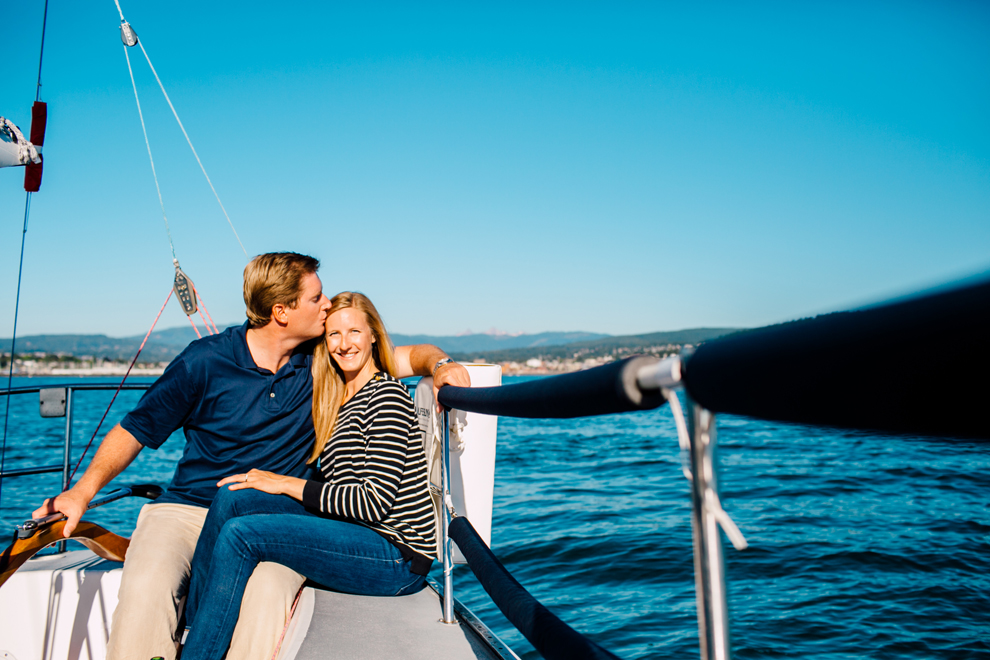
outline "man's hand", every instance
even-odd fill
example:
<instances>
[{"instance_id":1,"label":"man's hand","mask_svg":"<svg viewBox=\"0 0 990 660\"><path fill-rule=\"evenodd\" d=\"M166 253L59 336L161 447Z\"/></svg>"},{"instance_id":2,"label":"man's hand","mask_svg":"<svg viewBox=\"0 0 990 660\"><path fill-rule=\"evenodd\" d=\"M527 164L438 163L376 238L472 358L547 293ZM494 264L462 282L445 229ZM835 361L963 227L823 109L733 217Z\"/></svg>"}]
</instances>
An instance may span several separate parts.
<instances>
[{"instance_id":1,"label":"man's hand","mask_svg":"<svg viewBox=\"0 0 990 660\"><path fill-rule=\"evenodd\" d=\"M436 372L433 383L433 392L434 398L437 403L437 408L438 412L442 412L442 407L439 402L438 397L439 389L444 386L449 385L460 387L471 387L470 376L468 370L462 365L454 362L442 365Z\"/></svg>"},{"instance_id":2,"label":"man's hand","mask_svg":"<svg viewBox=\"0 0 990 660\"><path fill-rule=\"evenodd\" d=\"M56 513L61 513L66 516L67 520L63 530L63 536L68 539L87 510L90 499L75 492L73 488L53 498L46 499L43 505L32 513L32 518L39 518Z\"/></svg>"},{"instance_id":3,"label":"man's hand","mask_svg":"<svg viewBox=\"0 0 990 660\"><path fill-rule=\"evenodd\" d=\"M249 488L276 495L285 494L302 502L303 489L305 480L256 469L252 469L247 473L231 475L218 482L217 486L222 487L229 484L229 490L239 490Z\"/></svg>"},{"instance_id":4,"label":"man's hand","mask_svg":"<svg viewBox=\"0 0 990 660\"><path fill-rule=\"evenodd\" d=\"M134 460L143 447L130 433L117 424L105 437L92 461L79 481L69 490L64 492L53 499L49 499L31 515L36 518L60 512L68 518L63 530L63 537L68 538L84 514L91 499L107 484Z\"/></svg>"}]
</instances>

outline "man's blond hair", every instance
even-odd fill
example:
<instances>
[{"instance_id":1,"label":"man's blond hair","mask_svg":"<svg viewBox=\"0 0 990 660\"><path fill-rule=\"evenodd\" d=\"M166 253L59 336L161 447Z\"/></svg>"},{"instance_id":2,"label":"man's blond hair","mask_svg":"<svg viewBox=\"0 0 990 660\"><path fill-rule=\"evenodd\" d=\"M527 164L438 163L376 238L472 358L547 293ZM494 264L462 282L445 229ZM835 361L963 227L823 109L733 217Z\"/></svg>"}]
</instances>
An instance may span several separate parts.
<instances>
[{"instance_id":1,"label":"man's blond hair","mask_svg":"<svg viewBox=\"0 0 990 660\"><path fill-rule=\"evenodd\" d=\"M295 309L302 292L302 281L306 275L317 272L321 262L312 257L291 252L259 254L249 262L244 271L243 295L246 308L246 314L252 328L265 327L271 320L273 307L277 304L282 304Z\"/></svg>"}]
</instances>

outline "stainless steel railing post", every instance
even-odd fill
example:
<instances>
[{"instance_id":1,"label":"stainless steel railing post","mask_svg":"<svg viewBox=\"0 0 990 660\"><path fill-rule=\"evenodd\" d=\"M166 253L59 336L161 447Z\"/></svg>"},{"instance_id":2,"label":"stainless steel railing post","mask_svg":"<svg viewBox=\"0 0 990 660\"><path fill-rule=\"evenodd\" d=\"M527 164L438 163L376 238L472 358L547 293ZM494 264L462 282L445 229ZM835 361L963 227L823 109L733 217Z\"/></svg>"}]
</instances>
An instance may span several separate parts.
<instances>
[{"instance_id":1,"label":"stainless steel railing post","mask_svg":"<svg viewBox=\"0 0 990 660\"><path fill-rule=\"evenodd\" d=\"M66 416L63 459L63 474L62 485L63 491L69 489L71 446L71 442L73 411L72 402L74 389L68 386L66 393Z\"/></svg>"},{"instance_id":2,"label":"stainless steel railing post","mask_svg":"<svg viewBox=\"0 0 990 660\"><path fill-rule=\"evenodd\" d=\"M441 521L441 535L443 551L443 572L444 578L442 623L453 624L457 623L454 613L452 575L453 566L452 555L452 542L448 533L451 516L449 505L451 500L450 489L449 435L450 431L449 411L445 409L442 414L443 434L442 504L443 513Z\"/></svg>"},{"instance_id":3,"label":"stainless steel railing post","mask_svg":"<svg viewBox=\"0 0 990 660\"><path fill-rule=\"evenodd\" d=\"M73 408L72 409L73 387L66 387L65 431L63 457L62 492L69 488L71 448L72 420ZM56 546L55 553L63 553L66 549L66 541L60 541Z\"/></svg>"},{"instance_id":4,"label":"stainless steel railing post","mask_svg":"<svg viewBox=\"0 0 990 660\"><path fill-rule=\"evenodd\" d=\"M718 485L717 476L715 415L696 403L688 397L688 428L691 442L692 502L693 506L692 523L700 649L701 660L730 660L731 653L722 540L714 510L708 504L717 502Z\"/></svg>"}]
</instances>

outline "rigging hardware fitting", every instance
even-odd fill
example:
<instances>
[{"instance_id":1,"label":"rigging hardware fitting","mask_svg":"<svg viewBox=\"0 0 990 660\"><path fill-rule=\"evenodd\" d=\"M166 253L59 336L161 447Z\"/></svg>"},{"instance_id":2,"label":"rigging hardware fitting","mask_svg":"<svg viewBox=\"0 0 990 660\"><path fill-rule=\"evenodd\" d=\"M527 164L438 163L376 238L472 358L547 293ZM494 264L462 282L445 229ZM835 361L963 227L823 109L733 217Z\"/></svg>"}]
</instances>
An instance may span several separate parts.
<instances>
[{"instance_id":1,"label":"rigging hardware fitting","mask_svg":"<svg viewBox=\"0 0 990 660\"><path fill-rule=\"evenodd\" d=\"M637 375L637 383L641 390L672 389L680 387L682 378L682 361L680 356L675 355L667 357L656 363L647 365L641 368Z\"/></svg>"},{"instance_id":2,"label":"rigging hardware fitting","mask_svg":"<svg viewBox=\"0 0 990 660\"><path fill-rule=\"evenodd\" d=\"M191 316L198 311L193 282L182 270L177 259L173 259L175 270L175 278L173 287L174 291L183 311L187 316Z\"/></svg>"},{"instance_id":3,"label":"rigging hardware fitting","mask_svg":"<svg viewBox=\"0 0 990 660\"><path fill-rule=\"evenodd\" d=\"M126 20L122 20L120 27L120 36L123 44L128 47L132 47L138 44L138 36L130 24Z\"/></svg>"}]
</instances>

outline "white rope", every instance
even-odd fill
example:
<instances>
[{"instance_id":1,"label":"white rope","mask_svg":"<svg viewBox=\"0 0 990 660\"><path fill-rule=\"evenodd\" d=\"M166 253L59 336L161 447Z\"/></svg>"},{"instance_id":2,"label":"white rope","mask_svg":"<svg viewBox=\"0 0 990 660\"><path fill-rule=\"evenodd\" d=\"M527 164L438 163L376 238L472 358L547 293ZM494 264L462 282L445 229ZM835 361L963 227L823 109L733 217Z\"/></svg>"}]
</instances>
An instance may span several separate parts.
<instances>
[{"instance_id":1,"label":"white rope","mask_svg":"<svg viewBox=\"0 0 990 660\"><path fill-rule=\"evenodd\" d=\"M740 530L728 514L722 507L717 493L712 489L707 489L705 495L705 506L711 514L712 513L732 543L736 550L740 551L748 548L748 543Z\"/></svg>"},{"instance_id":2,"label":"white rope","mask_svg":"<svg viewBox=\"0 0 990 660\"><path fill-rule=\"evenodd\" d=\"M719 495L711 488L705 488L702 505L706 511L712 514L736 549L740 551L748 548L748 543L741 531L721 505ZM684 413L679 400L675 392L662 387L662 392L667 400L673 415L678 434L679 445L681 450L682 472L689 481L693 482L693 478L690 468L690 458L691 444Z\"/></svg>"},{"instance_id":3,"label":"white rope","mask_svg":"<svg viewBox=\"0 0 990 660\"><path fill-rule=\"evenodd\" d=\"M125 19L123 14L118 0L114 0L116 6L120 15L121 20L123 23Z\"/></svg>"},{"instance_id":4,"label":"white rope","mask_svg":"<svg viewBox=\"0 0 990 660\"><path fill-rule=\"evenodd\" d=\"M227 220L229 225L244 253L247 258L248 254L241 241L219 197L180 119L141 41L139 39L138 44L148 63L150 68L156 79L164 96L197 161Z\"/></svg>"},{"instance_id":5,"label":"white rope","mask_svg":"<svg viewBox=\"0 0 990 660\"><path fill-rule=\"evenodd\" d=\"M691 482L693 479L690 469L690 438L688 432L684 415L678 397L674 391L662 387L662 393L667 400L674 418L675 426L677 430L679 444L681 451L681 461L682 471L685 477Z\"/></svg>"},{"instance_id":6,"label":"white rope","mask_svg":"<svg viewBox=\"0 0 990 660\"><path fill-rule=\"evenodd\" d=\"M124 51L135 96L137 107L152 170L163 216L168 239L174 261L177 261L176 253L172 239L165 209L159 183L147 133L136 85L128 52L128 48L125 44Z\"/></svg>"},{"instance_id":7,"label":"white rope","mask_svg":"<svg viewBox=\"0 0 990 660\"><path fill-rule=\"evenodd\" d=\"M457 454L464 453L465 445L462 435L466 425L460 416L451 411L449 416L450 422L450 451Z\"/></svg>"},{"instance_id":8,"label":"white rope","mask_svg":"<svg viewBox=\"0 0 990 660\"><path fill-rule=\"evenodd\" d=\"M27 139L16 125L3 117L0 117L0 132L6 132L13 138L17 145L18 149L18 159L20 164L25 165L30 162L36 164L42 161L36 146Z\"/></svg>"}]
</instances>

